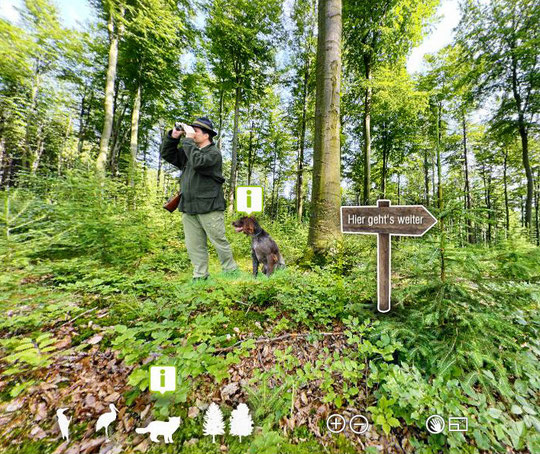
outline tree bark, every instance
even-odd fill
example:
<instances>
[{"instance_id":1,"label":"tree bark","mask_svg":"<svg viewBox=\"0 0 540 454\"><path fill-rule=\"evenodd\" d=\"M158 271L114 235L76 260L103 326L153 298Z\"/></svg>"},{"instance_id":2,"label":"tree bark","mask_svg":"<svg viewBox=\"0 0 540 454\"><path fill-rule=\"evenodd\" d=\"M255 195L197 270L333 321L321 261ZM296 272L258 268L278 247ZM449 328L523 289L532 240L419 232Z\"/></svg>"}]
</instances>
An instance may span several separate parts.
<instances>
[{"instance_id":1,"label":"tree bark","mask_svg":"<svg viewBox=\"0 0 540 454\"><path fill-rule=\"evenodd\" d=\"M275 200L276 178L277 155L277 139L276 141L275 139L273 148L274 150L274 154L272 166L272 185L271 196L270 211L270 215L272 219L275 219Z\"/></svg>"},{"instance_id":2,"label":"tree bark","mask_svg":"<svg viewBox=\"0 0 540 454\"><path fill-rule=\"evenodd\" d=\"M57 159L57 173L60 177L62 170L63 160L71 131L72 120L71 113L70 113L68 117L68 121L66 127L63 143L60 149Z\"/></svg>"},{"instance_id":3,"label":"tree bark","mask_svg":"<svg viewBox=\"0 0 540 454\"><path fill-rule=\"evenodd\" d=\"M429 173L428 149L428 148L426 148L424 152L424 177L425 203L428 208L430 204Z\"/></svg>"},{"instance_id":4,"label":"tree bark","mask_svg":"<svg viewBox=\"0 0 540 454\"><path fill-rule=\"evenodd\" d=\"M517 60L514 53L512 56L512 87L514 100L516 104L516 108L518 115L518 119L517 123L522 145L522 160L527 180L527 193L525 205L525 226L529 231L530 236L532 232L531 224L532 214L532 202L533 198L534 184L532 172L529 159L528 140L528 132L525 120L525 114L523 110L522 100L518 88L518 79Z\"/></svg>"},{"instance_id":5,"label":"tree bark","mask_svg":"<svg viewBox=\"0 0 540 454\"><path fill-rule=\"evenodd\" d=\"M371 75L371 56L367 53L364 57L364 61L366 81L367 85L365 90L364 103L363 128L364 141L363 148L364 161L363 200L364 205L370 205L371 169L371 106L372 100Z\"/></svg>"},{"instance_id":6,"label":"tree bark","mask_svg":"<svg viewBox=\"0 0 540 454\"><path fill-rule=\"evenodd\" d=\"M468 159L467 140L466 117L464 110L462 113L462 123L463 143L464 165L464 184L465 204L466 226L468 242L471 244L475 242L470 215L471 208L471 204L470 183L469 178Z\"/></svg>"},{"instance_id":7,"label":"tree bark","mask_svg":"<svg viewBox=\"0 0 540 454\"><path fill-rule=\"evenodd\" d=\"M219 127L217 139L216 143L218 148L221 149L222 136L223 126L223 109L224 97L224 93L223 82L220 87L219 94Z\"/></svg>"},{"instance_id":8,"label":"tree bark","mask_svg":"<svg viewBox=\"0 0 540 454\"><path fill-rule=\"evenodd\" d=\"M509 232L509 227L510 221L509 219L510 215L509 211L508 188L507 174L508 164L508 149L505 145L505 151L503 165L503 178L504 190L505 212L505 237L508 238Z\"/></svg>"},{"instance_id":9,"label":"tree bark","mask_svg":"<svg viewBox=\"0 0 540 454\"><path fill-rule=\"evenodd\" d=\"M138 132L140 112L141 100L141 85L139 81L133 104L131 120L130 152L131 157L130 161L129 174L129 185L133 187L134 186L138 147Z\"/></svg>"},{"instance_id":10,"label":"tree bark","mask_svg":"<svg viewBox=\"0 0 540 454\"><path fill-rule=\"evenodd\" d=\"M327 251L333 240L340 237L340 125L340 88L341 66L342 10L341 0L319 0L318 7L318 32L316 78L316 103L313 178L312 205L313 214L310 220L310 226L308 238L308 245L313 253L318 256Z\"/></svg>"},{"instance_id":11,"label":"tree bark","mask_svg":"<svg viewBox=\"0 0 540 454\"><path fill-rule=\"evenodd\" d=\"M79 121L78 142L77 146L78 150L78 154L81 155L82 153L84 142L84 137L86 130L86 125L84 121L86 110L85 111L87 92L87 87L85 84L83 95L81 101L81 107L79 117Z\"/></svg>"},{"instance_id":12,"label":"tree bark","mask_svg":"<svg viewBox=\"0 0 540 454\"><path fill-rule=\"evenodd\" d=\"M238 83L236 89L235 102L235 111L234 116L233 137L232 148L231 165L231 169L229 183L229 195L228 199L229 203L229 211L233 212L235 193L237 173L237 158L238 138L239 118L239 114L241 98L241 88Z\"/></svg>"},{"instance_id":13,"label":"tree bark","mask_svg":"<svg viewBox=\"0 0 540 454\"><path fill-rule=\"evenodd\" d=\"M540 221L539 216L540 194L540 167L537 172L537 179L536 177L537 184L537 188L535 194L535 217L536 237L536 245L540 247Z\"/></svg>"},{"instance_id":14,"label":"tree bark","mask_svg":"<svg viewBox=\"0 0 540 454\"><path fill-rule=\"evenodd\" d=\"M436 125L437 143L436 149L437 171L437 196L439 213L443 212L444 205L443 200L442 177L441 149L442 127L442 104L439 100L437 107L437 121ZM445 225L444 218L440 217L439 221L440 231L440 277L441 281L445 282Z\"/></svg>"},{"instance_id":15,"label":"tree bark","mask_svg":"<svg viewBox=\"0 0 540 454\"><path fill-rule=\"evenodd\" d=\"M24 151L25 150L22 162L23 166L33 172L35 161L39 159L37 155L39 147L36 147L36 153L32 148L31 132L40 127L40 121L37 114L37 98L40 86L41 77L40 64L39 58L35 61L34 68L34 73L32 83L30 104L26 120L25 143ZM38 136L38 142L40 139Z\"/></svg>"},{"instance_id":16,"label":"tree bark","mask_svg":"<svg viewBox=\"0 0 540 454\"><path fill-rule=\"evenodd\" d=\"M306 126L307 104L307 89L309 77L309 61L307 58L305 62L302 96L302 114L298 152L297 172L296 191L296 210L298 219L301 220L303 213L303 182L304 162L305 142Z\"/></svg>"},{"instance_id":17,"label":"tree bark","mask_svg":"<svg viewBox=\"0 0 540 454\"><path fill-rule=\"evenodd\" d=\"M386 123L383 122L382 127L383 140L382 149L382 161L381 184L381 198L384 199L386 198L386 187L388 159L388 149L387 130Z\"/></svg>"},{"instance_id":18,"label":"tree bark","mask_svg":"<svg viewBox=\"0 0 540 454\"><path fill-rule=\"evenodd\" d=\"M485 204L487 212L487 222L486 243L490 244L492 240L492 214L491 191L491 169L486 169L485 163L482 163L482 177L484 185L484 192Z\"/></svg>"},{"instance_id":19,"label":"tree bark","mask_svg":"<svg viewBox=\"0 0 540 454\"><path fill-rule=\"evenodd\" d=\"M249 140L248 158L247 169L247 186L251 185L251 181L253 164L253 140L254 126L254 122L255 121L251 120L251 124Z\"/></svg>"},{"instance_id":20,"label":"tree bark","mask_svg":"<svg viewBox=\"0 0 540 454\"><path fill-rule=\"evenodd\" d=\"M116 33L114 27L114 18L112 8L109 13L108 26L109 37L110 41L108 65L106 78L105 97L105 115L103 128L100 141L100 150L96 162L96 166L99 172L104 173L109 157L109 142L112 130L114 115L114 88L116 76L118 53L118 44L122 31L122 25L118 24ZM120 7L120 16L123 17L124 13L124 7Z\"/></svg>"},{"instance_id":21,"label":"tree bark","mask_svg":"<svg viewBox=\"0 0 540 454\"><path fill-rule=\"evenodd\" d=\"M127 109L130 103L130 100L122 94L119 101L115 100L114 105L119 107L115 110L113 120L113 130L111 138L109 158L108 161L108 167L113 175L116 173L118 165L118 161L120 153L120 147L130 128L122 128Z\"/></svg>"}]
</instances>

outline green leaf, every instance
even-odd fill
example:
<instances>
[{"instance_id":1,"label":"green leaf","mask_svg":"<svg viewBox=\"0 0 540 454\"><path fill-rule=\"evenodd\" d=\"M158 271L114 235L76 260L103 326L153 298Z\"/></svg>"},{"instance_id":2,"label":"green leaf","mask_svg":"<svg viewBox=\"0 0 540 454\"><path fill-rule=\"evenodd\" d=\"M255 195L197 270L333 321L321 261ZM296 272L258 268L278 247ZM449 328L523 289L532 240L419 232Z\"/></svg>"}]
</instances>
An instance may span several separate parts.
<instances>
[{"instance_id":1,"label":"green leaf","mask_svg":"<svg viewBox=\"0 0 540 454\"><path fill-rule=\"evenodd\" d=\"M490 416L494 418L499 419L502 413L502 411L497 408L491 407L487 410L487 412Z\"/></svg>"},{"instance_id":2,"label":"green leaf","mask_svg":"<svg viewBox=\"0 0 540 454\"><path fill-rule=\"evenodd\" d=\"M511 408L511 412L514 414L522 414L523 412L522 408L519 406L515 404L513 404Z\"/></svg>"}]
</instances>

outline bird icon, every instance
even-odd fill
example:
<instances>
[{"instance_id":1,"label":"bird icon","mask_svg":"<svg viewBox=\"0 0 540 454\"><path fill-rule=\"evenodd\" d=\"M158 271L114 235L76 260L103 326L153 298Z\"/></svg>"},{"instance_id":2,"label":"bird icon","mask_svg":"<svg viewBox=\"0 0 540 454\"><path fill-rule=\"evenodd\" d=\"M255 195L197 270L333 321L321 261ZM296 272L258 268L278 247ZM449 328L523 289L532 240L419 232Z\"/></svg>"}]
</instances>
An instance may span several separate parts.
<instances>
[{"instance_id":1,"label":"bird icon","mask_svg":"<svg viewBox=\"0 0 540 454\"><path fill-rule=\"evenodd\" d=\"M67 409L68 408L61 408L57 410L56 415L57 413L58 424L61 432L62 438L63 438L67 441L69 441L69 425L71 421L72 417L68 419L64 413Z\"/></svg>"},{"instance_id":2,"label":"bird icon","mask_svg":"<svg viewBox=\"0 0 540 454\"><path fill-rule=\"evenodd\" d=\"M106 433L106 441L109 441L108 431L108 427L112 422L116 420L118 410L113 403L108 406L112 411L104 413L98 418L96 425L96 432L104 428Z\"/></svg>"}]
</instances>

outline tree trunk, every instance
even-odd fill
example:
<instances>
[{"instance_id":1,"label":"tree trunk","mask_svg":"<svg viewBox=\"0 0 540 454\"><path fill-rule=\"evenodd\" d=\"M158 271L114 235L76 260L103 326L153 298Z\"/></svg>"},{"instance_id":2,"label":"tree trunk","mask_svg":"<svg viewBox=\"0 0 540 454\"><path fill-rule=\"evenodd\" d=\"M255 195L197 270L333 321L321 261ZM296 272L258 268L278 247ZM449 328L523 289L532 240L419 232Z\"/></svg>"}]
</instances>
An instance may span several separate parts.
<instances>
[{"instance_id":1,"label":"tree trunk","mask_svg":"<svg viewBox=\"0 0 540 454\"><path fill-rule=\"evenodd\" d=\"M270 211L270 215L272 219L275 219L275 198L276 180L276 176L277 154L277 140L275 140L274 143L274 154L272 166L272 183L271 198Z\"/></svg>"},{"instance_id":2,"label":"tree trunk","mask_svg":"<svg viewBox=\"0 0 540 454\"><path fill-rule=\"evenodd\" d=\"M254 122L255 121L251 120L251 124L249 140L248 158L247 169L247 186L251 185L251 181L253 164L253 140L254 126Z\"/></svg>"},{"instance_id":3,"label":"tree trunk","mask_svg":"<svg viewBox=\"0 0 540 454\"><path fill-rule=\"evenodd\" d=\"M143 180L145 188L147 186L148 166L148 153L149 133L152 131L146 131L144 134L143 156Z\"/></svg>"},{"instance_id":4,"label":"tree trunk","mask_svg":"<svg viewBox=\"0 0 540 454\"><path fill-rule=\"evenodd\" d=\"M503 178L504 190L505 212L505 237L508 238L509 234L509 226L510 222L509 218L510 214L509 211L508 188L507 173L508 165L507 160L508 162L508 149L509 148L505 147L505 151L503 165Z\"/></svg>"},{"instance_id":5,"label":"tree trunk","mask_svg":"<svg viewBox=\"0 0 540 454\"><path fill-rule=\"evenodd\" d=\"M223 82L220 87L219 96L219 127L217 139L216 143L218 148L221 149L222 136L223 126L223 109L224 97L224 93Z\"/></svg>"},{"instance_id":6,"label":"tree trunk","mask_svg":"<svg viewBox=\"0 0 540 454\"><path fill-rule=\"evenodd\" d=\"M65 156L66 149L68 142L71 130L72 118L70 113L68 117L68 121L66 127L63 143L60 149L57 159L57 173L60 177L62 171L63 159L64 154Z\"/></svg>"},{"instance_id":7,"label":"tree trunk","mask_svg":"<svg viewBox=\"0 0 540 454\"><path fill-rule=\"evenodd\" d=\"M32 175L36 174L38 168L44 151L44 130L47 126L40 121L38 126L37 133L38 141L36 145L36 151L33 156L31 168L30 170Z\"/></svg>"},{"instance_id":8,"label":"tree trunk","mask_svg":"<svg viewBox=\"0 0 540 454\"><path fill-rule=\"evenodd\" d=\"M442 103L439 101L437 108L437 122L436 126L437 142L436 150L437 168L437 196L439 213L442 213L444 208L443 199L442 179L442 175L441 152L440 153L442 132L441 133L442 119ZM440 217L439 221L440 229L440 262L441 266L440 271L440 277L441 281L445 282L445 239L444 218Z\"/></svg>"},{"instance_id":9,"label":"tree trunk","mask_svg":"<svg viewBox=\"0 0 540 454\"><path fill-rule=\"evenodd\" d=\"M428 208L430 204L429 173L428 149L428 148L426 148L424 152L424 179L425 203Z\"/></svg>"},{"instance_id":10,"label":"tree trunk","mask_svg":"<svg viewBox=\"0 0 540 454\"><path fill-rule=\"evenodd\" d=\"M129 179L129 185L133 187L135 183L135 173L137 160L138 144L138 132L140 111L141 101L141 85L139 81L133 104L131 120L130 152L130 156Z\"/></svg>"},{"instance_id":11,"label":"tree trunk","mask_svg":"<svg viewBox=\"0 0 540 454\"><path fill-rule=\"evenodd\" d=\"M237 157L239 118L239 113L241 98L241 89L240 85L237 85L236 89L233 134L232 152L231 161L231 169L229 183L229 195L228 199L229 203L229 211L233 212L235 194L237 171Z\"/></svg>"},{"instance_id":12,"label":"tree trunk","mask_svg":"<svg viewBox=\"0 0 540 454\"><path fill-rule=\"evenodd\" d=\"M162 168L162 161L161 154L164 141L167 134L167 130L165 129L165 125L161 122L160 121L159 125L161 133L161 144L159 149L159 153L158 166L156 180L156 187L159 193L159 187Z\"/></svg>"},{"instance_id":13,"label":"tree trunk","mask_svg":"<svg viewBox=\"0 0 540 454\"><path fill-rule=\"evenodd\" d=\"M537 172L537 179L536 177L537 184L537 188L535 194L535 217L536 237L536 245L540 247L540 224L539 220L540 190L540 167Z\"/></svg>"},{"instance_id":14,"label":"tree trunk","mask_svg":"<svg viewBox=\"0 0 540 454\"><path fill-rule=\"evenodd\" d=\"M487 225L486 242L487 244L491 243L492 237L492 214L491 191L491 171L488 167L487 171L486 168L485 163L482 163L482 177L484 185L484 192L485 204L487 212Z\"/></svg>"},{"instance_id":15,"label":"tree trunk","mask_svg":"<svg viewBox=\"0 0 540 454\"><path fill-rule=\"evenodd\" d=\"M397 204L400 205L401 203L401 173L398 173L397 178Z\"/></svg>"},{"instance_id":16,"label":"tree trunk","mask_svg":"<svg viewBox=\"0 0 540 454\"><path fill-rule=\"evenodd\" d=\"M382 160L381 183L381 189L380 191L382 200L386 198L386 189L387 171L388 151L387 130L386 123L383 122L382 129L383 138L382 151Z\"/></svg>"},{"instance_id":17,"label":"tree trunk","mask_svg":"<svg viewBox=\"0 0 540 454\"><path fill-rule=\"evenodd\" d=\"M77 146L78 150L79 157L82 153L84 141L84 137L86 129L86 125L84 121L85 113L85 109L87 93L87 86L85 86L81 102L81 107L79 117L79 121L78 142Z\"/></svg>"},{"instance_id":18,"label":"tree trunk","mask_svg":"<svg viewBox=\"0 0 540 454\"><path fill-rule=\"evenodd\" d=\"M534 183L529 159L528 140L528 133L523 122L522 114L520 114L520 120L518 120L519 126L519 130L522 146L522 159L525 170L527 181L527 192L525 204L525 214L524 223L526 228L531 232L532 206Z\"/></svg>"},{"instance_id":19,"label":"tree trunk","mask_svg":"<svg viewBox=\"0 0 540 454\"><path fill-rule=\"evenodd\" d=\"M39 128L40 121L37 114L36 115L37 98L40 86L40 63L39 59L35 63L34 78L33 76L31 91L31 97L30 104L26 121L25 144L24 150L25 150L22 162L23 166L31 171L34 167L34 165L37 158L36 153L39 151L37 146L35 154L32 148L32 141L31 134L37 128ZM40 140L39 136L37 140Z\"/></svg>"},{"instance_id":20,"label":"tree trunk","mask_svg":"<svg viewBox=\"0 0 540 454\"><path fill-rule=\"evenodd\" d=\"M471 206L471 201L470 186L468 164L467 136L466 119L465 112L463 110L462 115L462 122L463 142L464 164L464 182L465 204L466 226L468 242L471 244L475 242L470 216Z\"/></svg>"},{"instance_id":21,"label":"tree trunk","mask_svg":"<svg viewBox=\"0 0 540 454\"><path fill-rule=\"evenodd\" d=\"M371 128L370 124L371 120L371 106L372 100L371 75L371 56L367 53L364 57L364 61L366 81L367 85L365 91L364 104L363 127L364 140L363 149L364 160L363 201L364 205L370 205L371 167Z\"/></svg>"},{"instance_id":22,"label":"tree trunk","mask_svg":"<svg viewBox=\"0 0 540 454\"><path fill-rule=\"evenodd\" d=\"M121 143L129 130L128 128L121 129L124 122L124 120L129 103L129 99L122 95L119 102L115 101L114 104L120 107L114 112L113 130L111 138L110 151L109 155L108 166L112 174L115 174L117 170Z\"/></svg>"},{"instance_id":23,"label":"tree trunk","mask_svg":"<svg viewBox=\"0 0 540 454\"><path fill-rule=\"evenodd\" d=\"M516 104L516 108L518 115L518 119L517 123L522 145L522 160L526 175L527 181L527 192L525 210L525 226L529 231L530 236L532 233L531 223L532 215L532 205L534 186L533 177L529 159L528 140L528 132L525 120L521 96L518 89L518 77L517 60L514 52L512 55L512 86L514 99Z\"/></svg>"},{"instance_id":24,"label":"tree trunk","mask_svg":"<svg viewBox=\"0 0 540 454\"><path fill-rule=\"evenodd\" d=\"M100 141L100 148L96 163L96 167L101 173L105 173L106 164L109 159L109 142L112 130L114 115L114 90L116 75L118 52L118 44L122 31L121 23L117 28L117 33L114 29L114 22L112 8L109 12L108 28L110 43L108 65L106 78L105 97L105 115L103 128ZM125 7L121 6L120 13L121 17L123 17Z\"/></svg>"},{"instance_id":25,"label":"tree trunk","mask_svg":"<svg viewBox=\"0 0 540 454\"><path fill-rule=\"evenodd\" d=\"M309 60L306 59L304 70L304 77L302 95L302 116L298 152L297 172L296 191L296 210L298 219L301 220L303 213L303 182L304 160L306 126L307 104L307 89L309 77Z\"/></svg>"},{"instance_id":26,"label":"tree trunk","mask_svg":"<svg viewBox=\"0 0 540 454\"><path fill-rule=\"evenodd\" d=\"M318 33L316 75L316 103L312 203L312 210L313 214L310 220L310 226L308 238L308 244L314 254L319 255L327 251L333 240L340 237L340 190L340 88L341 66L342 10L341 0L319 0L318 8Z\"/></svg>"}]
</instances>

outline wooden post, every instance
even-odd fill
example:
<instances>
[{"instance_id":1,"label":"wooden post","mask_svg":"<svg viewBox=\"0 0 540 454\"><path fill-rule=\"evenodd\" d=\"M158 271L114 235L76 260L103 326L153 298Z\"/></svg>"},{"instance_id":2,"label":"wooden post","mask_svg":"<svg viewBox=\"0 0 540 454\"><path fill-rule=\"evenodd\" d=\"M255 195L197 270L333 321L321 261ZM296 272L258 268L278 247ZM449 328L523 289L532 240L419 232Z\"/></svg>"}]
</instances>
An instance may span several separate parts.
<instances>
[{"instance_id":1,"label":"wooden post","mask_svg":"<svg viewBox=\"0 0 540 454\"><path fill-rule=\"evenodd\" d=\"M391 282L390 276L391 270L391 248L390 233L377 233L377 247L378 261L377 265L378 299L378 310L381 312L387 312L390 310ZM377 200L377 207L390 207L390 201L388 200Z\"/></svg>"},{"instance_id":2,"label":"wooden post","mask_svg":"<svg viewBox=\"0 0 540 454\"><path fill-rule=\"evenodd\" d=\"M377 307L380 312L389 312L391 308L391 236L421 236L438 222L422 205L391 206L390 200L377 200L377 206L341 206L341 229L343 233L364 234L377 234Z\"/></svg>"}]
</instances>

